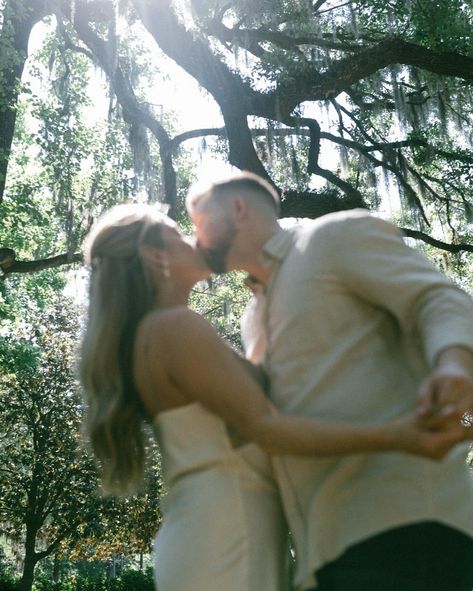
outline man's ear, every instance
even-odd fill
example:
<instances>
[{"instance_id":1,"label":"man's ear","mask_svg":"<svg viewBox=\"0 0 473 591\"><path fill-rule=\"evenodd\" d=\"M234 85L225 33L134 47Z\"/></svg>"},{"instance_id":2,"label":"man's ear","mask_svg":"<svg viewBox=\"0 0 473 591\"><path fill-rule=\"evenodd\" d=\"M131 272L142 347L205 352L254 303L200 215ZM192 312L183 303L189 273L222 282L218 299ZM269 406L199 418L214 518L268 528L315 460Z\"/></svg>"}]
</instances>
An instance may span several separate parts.
<instances>
[{"instance_id":1,"label":"man's ear","mask_svg":"<svg viewBox=\"0 0 473 591\"><path fill-rule=\"evenodd\" d=\"M237 221L241 221L245 220L248 214L249 205L247 200L243 197L238 196L233 199L232 203L232 207L236 222Z\"/></svg>"}]
</instances>

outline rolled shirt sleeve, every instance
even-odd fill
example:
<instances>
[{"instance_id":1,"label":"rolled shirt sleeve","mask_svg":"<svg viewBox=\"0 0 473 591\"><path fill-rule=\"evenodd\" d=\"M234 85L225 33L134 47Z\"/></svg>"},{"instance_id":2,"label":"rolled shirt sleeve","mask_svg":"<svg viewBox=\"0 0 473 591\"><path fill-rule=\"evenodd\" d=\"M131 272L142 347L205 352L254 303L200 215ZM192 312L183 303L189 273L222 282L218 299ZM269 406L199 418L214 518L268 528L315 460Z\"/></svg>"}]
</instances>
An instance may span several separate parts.
<instances>
[{"instance_id":1,"label":"rolled shirt sleeve","mask_svg":"<svg viewBox=\"0 0 473 591\"><path fill-rule=\"evenodd\" d=\"M326 224L325 231L330 233L325 244L329 247L334 271L352 293L376 306L386 309L396 318L405 333L417 333L423 345L426 360L431 366L442 349L459 345L473 351L473 299L457 286L420 253L406 245L398 229L390 223L369 215L362 210L340 223Z\"/></svg>"}]
</instances>

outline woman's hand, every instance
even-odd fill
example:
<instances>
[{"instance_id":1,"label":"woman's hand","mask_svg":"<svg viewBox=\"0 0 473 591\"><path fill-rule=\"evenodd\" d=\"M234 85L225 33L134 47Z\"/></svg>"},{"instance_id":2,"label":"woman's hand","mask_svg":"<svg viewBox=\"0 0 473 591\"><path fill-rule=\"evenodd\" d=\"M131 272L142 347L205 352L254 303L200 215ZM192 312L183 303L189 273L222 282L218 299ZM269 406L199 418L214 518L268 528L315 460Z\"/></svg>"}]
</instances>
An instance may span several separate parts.
<instances>
[{"instance_id":1,"label":"woman's hand","mask_svg":"<svg viewBox=\"0 0 473 591\"><path fill-rule=\"evenodd\" d=\"M418 413L420 417L427 417L440 412L442 408L454 406L458 412L463 414L473 412L473 352L461 347L450 347L441 352L436 361L435 367L429 376L425 379L420 388Z\"/></svg>"},{"instance_id":2,"label":"woman's hand","mask_svg":"<svg viewBox=\"0 0 473 591\"><path fill-rule=\"evenodd\" d=\"M399 451L430 458L434 460L442 460L450 451L453 447L459 443L472 438L473 432L471 425L465 424L457 409L452 405L443 408L438 414L421 417L414 415L406 416L392 422L390 426L399 445Z\"/></svg>"}]
</instances>

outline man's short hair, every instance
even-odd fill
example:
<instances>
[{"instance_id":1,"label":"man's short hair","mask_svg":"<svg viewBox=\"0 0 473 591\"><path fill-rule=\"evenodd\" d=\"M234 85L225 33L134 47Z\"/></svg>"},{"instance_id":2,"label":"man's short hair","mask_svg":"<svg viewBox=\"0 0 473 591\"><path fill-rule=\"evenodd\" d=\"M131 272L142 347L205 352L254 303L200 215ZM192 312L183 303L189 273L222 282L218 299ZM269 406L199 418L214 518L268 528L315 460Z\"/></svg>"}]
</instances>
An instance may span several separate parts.
<instances>
[{"instance_id":1,"label":"man's short hair","mask_svg":"<svg viewBox=\"0 0 473 591\"><path fill-rule=\"evenodd\" d=\"M186 201L187 207L190 210L198 205L210 200L221 201L227 197L237 194L241 194L244 196L253 195L257 198L262 199L262 202L272 207L278 216L280 212L280 198L276 189L267 181L261 177L253 173L245 171L239 174L211 184L206 190L189 194Z\"/></svg>"}]
</instances>

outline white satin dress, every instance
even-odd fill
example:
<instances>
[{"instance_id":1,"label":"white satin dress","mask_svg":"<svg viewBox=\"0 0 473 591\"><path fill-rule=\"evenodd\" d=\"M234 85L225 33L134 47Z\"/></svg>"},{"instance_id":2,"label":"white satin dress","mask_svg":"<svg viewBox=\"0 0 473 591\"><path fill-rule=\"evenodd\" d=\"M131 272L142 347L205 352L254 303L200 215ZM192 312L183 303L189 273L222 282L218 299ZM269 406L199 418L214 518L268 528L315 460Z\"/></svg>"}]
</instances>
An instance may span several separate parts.
<instances>
[{"instance_id":1,"label":"white satin dress","mask_svg":"<svg viewBox=\"0 0 473 591\"><path fill-rule=\"evenodd\" d=\"M287 528L280 503L278 491L273 480L268 456L252 443L236 449L232 447L224 422L196 402L187 405L159 413L154 421L154 430L161 448L164 480L168 491L162 503L163 521L155 541L155 580L158 591L283 591L287 586Z\"/></svg>"}]
</instances>

